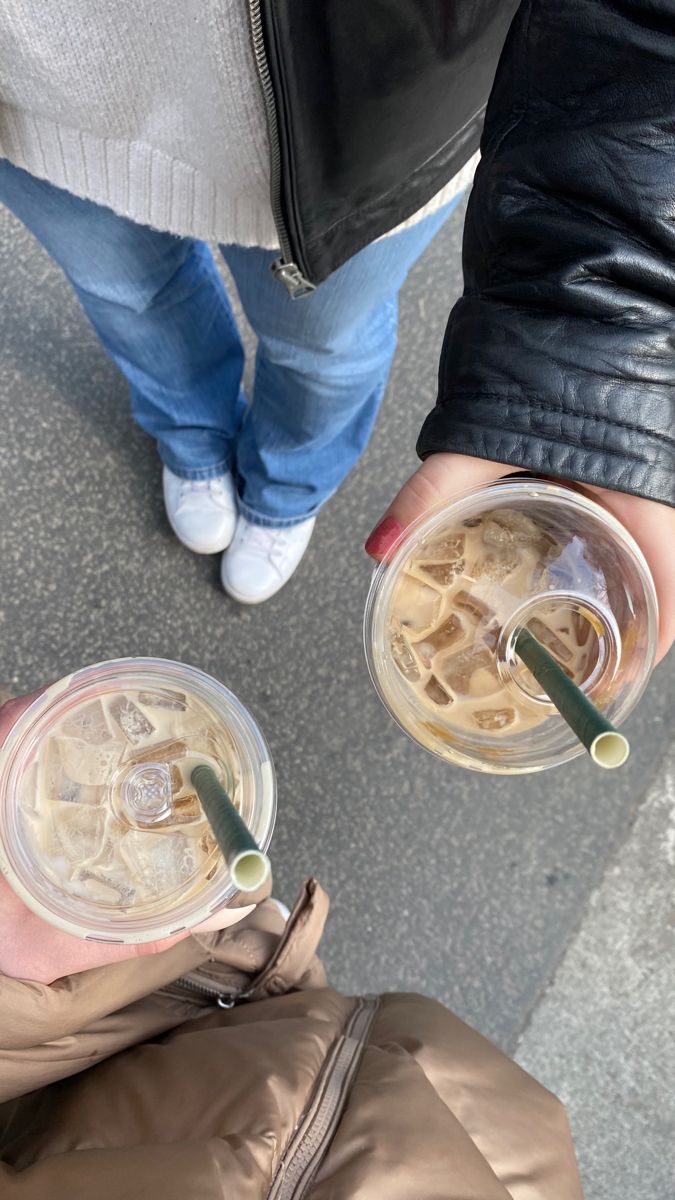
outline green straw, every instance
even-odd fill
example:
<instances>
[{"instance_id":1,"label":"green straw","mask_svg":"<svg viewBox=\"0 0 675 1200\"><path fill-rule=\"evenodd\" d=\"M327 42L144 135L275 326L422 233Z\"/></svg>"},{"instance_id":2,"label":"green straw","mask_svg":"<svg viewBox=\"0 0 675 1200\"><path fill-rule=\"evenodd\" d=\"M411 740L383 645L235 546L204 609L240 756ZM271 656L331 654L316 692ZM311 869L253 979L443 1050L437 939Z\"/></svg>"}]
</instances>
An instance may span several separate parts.
<instances>
[{"instance_id":1,"label":"green straw","mask_svg":"<svg viewBox=\"0 0 675 1200\"><path fill-rule=\"evenodd\" d=\"M619 767L627 760L630 750L629 742L599 711L582 691L565 673L555 660L527 629L521 628L516 637L514 651L528 668L550 700L590 754L594 762L607 769Z\"/></svg>"},{"instance_id":2,"label":"green straw","mask_svg":"<svg viewBox=\"0 0 675 1200\"><path fill-rule=\"evenodd\" d=\"M255 892L267 879L271 870L269 858L261 851L211 767L201 763L191 771L191 780L229 869L232 881L240 892Z\"/></svg>"}]
</instances>

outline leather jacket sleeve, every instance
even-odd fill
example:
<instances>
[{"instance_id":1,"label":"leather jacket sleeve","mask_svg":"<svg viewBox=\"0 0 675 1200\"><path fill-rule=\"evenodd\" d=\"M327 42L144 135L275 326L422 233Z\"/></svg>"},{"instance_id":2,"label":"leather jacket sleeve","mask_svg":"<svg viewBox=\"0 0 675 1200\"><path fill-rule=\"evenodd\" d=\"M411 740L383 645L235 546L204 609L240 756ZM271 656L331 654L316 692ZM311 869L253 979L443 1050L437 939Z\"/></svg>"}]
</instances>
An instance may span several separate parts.
<instances>
[{"instance_id":1,"label":"leather jacket sleeve","mask_svg":"<svg viewBox=\"0 0 675 1200\"><path fill-rule=\"evenodd\" d=\"M448 449L674 504L675 325L675 0L524 0L516 16L503 52L488 108L480 165L469 205L464 238L465 293L451 312L442 353L437 405L424 424L417 447L421 458Z\"/></svg>"}]
</instances>

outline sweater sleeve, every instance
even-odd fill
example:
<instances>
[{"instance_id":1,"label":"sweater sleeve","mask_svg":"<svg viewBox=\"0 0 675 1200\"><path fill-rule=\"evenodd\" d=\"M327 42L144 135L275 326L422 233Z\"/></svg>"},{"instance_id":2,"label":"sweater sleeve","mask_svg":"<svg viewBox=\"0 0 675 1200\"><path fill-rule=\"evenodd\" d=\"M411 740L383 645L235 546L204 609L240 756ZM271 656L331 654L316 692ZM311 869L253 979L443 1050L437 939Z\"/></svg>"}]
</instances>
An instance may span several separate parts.
<instances>
[{"instance_id":1,"label":"sweater sleeve","mask_svg":"<svg viewBox=\"0 0 675 1200\"><path fill-rule=\"evenodd\" d=\"M480 165L469 206L464 235L465 292L450 314L441 359L437 405L426 419L417 445L420 458L447 449L675 504L674 440L675 396L675 10L671 0L523 0L505 44L487 112Z\"/></svg>"}]
</instances>

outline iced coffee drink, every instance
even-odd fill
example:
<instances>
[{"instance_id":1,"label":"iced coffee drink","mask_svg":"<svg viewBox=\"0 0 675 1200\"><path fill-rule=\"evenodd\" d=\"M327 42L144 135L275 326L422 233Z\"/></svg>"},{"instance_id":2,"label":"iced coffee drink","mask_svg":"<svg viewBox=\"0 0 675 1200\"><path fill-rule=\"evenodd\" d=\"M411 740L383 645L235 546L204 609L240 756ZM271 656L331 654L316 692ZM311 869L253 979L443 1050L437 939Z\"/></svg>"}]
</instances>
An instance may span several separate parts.
<instances>
[{"instance_id":1,"label":"iced coffee drink","mask_svg":"<svg viewBox=\"0 0 675 1200\"><path fill-rule=\"evenodd\" d=\"M380 568L373 585L366 618L366 638L373 678L387 706L410 734L438 754L478 769L502 771L531 770L549 764L553 755L571 756L578 749L542 690L513 651L518 629L526 627L577 684L604 707L625 707L624 689L640 663L640 679L654 633L654 591L640 553L624 532L619 542L612 520L597 505L567 490L537 481L501 482L448 506L410 533L389 564Z\"/></svg>"},{"instance_id":2,"label":"iced coffee drink","mask_svg":"<svg viewBox=\"0 0 675 1200\"><path fill-rule=\"evenodd\" d=\"M185 897L216 873L219 853L189 778L191 767L204 760L214 767L236 804L238 784L236 761L225 733L195 699L171 689L151 691L118 691L86 701L65 716L41 746L34 769L23 781L21 800L25 835L48 875L63 892L115 907L162 902L181 890Z\"/></svg>"},{"instance_id":3,"label":"iced coffee drink","mask_svg":"<svg viewBox=\"0 0 675 1200\"><path fill-rule=\"evenodd\" d=\"M227 869L189 777L199 763L210 766L247 823L269 840L274 795L270 794L271 769L255 727L243 720L234 698L208 677L173 663L157 671L139 669L139 660L130 660L133 669L94 674L88 685L57 701L19 772L4 786L12 792L10 837L22 863L38 871L41 902L57 896L59 907L101 936L132 933L159 926L172 933L199 910L207 916L227 894Z\"/></svg>"}]
</instances>

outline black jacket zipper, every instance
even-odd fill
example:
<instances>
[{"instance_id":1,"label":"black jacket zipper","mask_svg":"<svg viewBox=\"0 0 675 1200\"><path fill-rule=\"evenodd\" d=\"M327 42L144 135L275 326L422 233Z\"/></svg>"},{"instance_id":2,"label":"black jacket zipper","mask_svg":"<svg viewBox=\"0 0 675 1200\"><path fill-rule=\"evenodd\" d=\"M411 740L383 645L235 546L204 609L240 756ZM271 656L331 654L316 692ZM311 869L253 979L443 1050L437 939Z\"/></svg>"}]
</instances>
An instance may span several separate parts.
<instances>
[{"instance_id":1,"label":"black jacket zipper","mask_svg":"<svg viewBox=\"0 0 675 1200\"><path fill-rule=\"evenodd\" d=\"M270 152L270 193L272 213L279 239L281 257L273 262L272 269L274 276L283 283L292 298L296 299L307 295L315 290L315 286L304 276L300 267L293 259L293 253L282 201L282 165L279 117L264 38L262 12L262 0L248 0L252 45L266 113Z\"/></svg>"}]
</instances>

